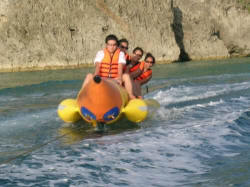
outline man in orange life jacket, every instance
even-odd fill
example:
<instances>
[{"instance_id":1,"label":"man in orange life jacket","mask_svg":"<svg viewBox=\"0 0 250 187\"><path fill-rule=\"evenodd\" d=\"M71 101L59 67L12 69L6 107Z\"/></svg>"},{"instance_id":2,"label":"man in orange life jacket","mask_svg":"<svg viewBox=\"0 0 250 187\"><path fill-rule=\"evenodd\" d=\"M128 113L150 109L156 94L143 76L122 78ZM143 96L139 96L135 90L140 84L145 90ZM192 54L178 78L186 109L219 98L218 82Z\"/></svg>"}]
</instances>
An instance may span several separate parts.
<instances>
[{"instance_id":1,"label":"man in orange life jacket","mask_svg":"<svg viewBox=\"0 0 250 187\"><path fill-rule=\"evenodd\" d=\"M131 100L135 98L133 94L133 88L132 81L128 73L123 74L123 65L125 65L126 64L125 55L118 47L118 40L116 36L114 35L108 35L105 40L106 46L106 48L98 52L94 61L96 68L95 66L95 71L94 75L92 74L88 74L82 86L84 88L85 86L93 76L98 75L104 78L109 78L115 81L119 84L122 85L123 82Z\"/></svg>"},{"instance_id":2,"label":"man in orange life jacket","mask_svg":"<svg viewBox=\"0 0 250 187\"><path fill-rule=\"evenodd\" d=\"M125 69L125 73L129 73L130 76L132 80L134 80L139 76L143 73L144 63L142 63L139 61L142 57L144 52L142 48L138 47L134 48L133 52L130 57L129 61L126 62L128 62ZM140 93L136 90L140 89L138 87L138 85L135 85L135 81L133 81L132 86L133 84L133 92L135 96L137 94L138 99L142 97L136 93Z\"/></svg>"},{"instance_id":3,"label":"man in orange life jacket","mask_svg":"<svg viewBox=\"0 0 250 187\"><path fill-rule=\"evenodd\" d=\"M124 52L126 61L126 65L130 59L130 57L128 53L128 48L129 44L127 39L123 38L124 39L121 39L118 41L120 50Z\"/></svg>"},{"instance_id":4,"label":"man in orange life jacket","mask_svg":"<svg viewBox=\"0 0 250 187\"><path fill-rule=\"evenodd\" d=\"M142 85L147 83L152 77L152 71L151 67L155 64L155 58L151 53L147 53L145 57L144 61L140 62L140 66L139 64L138 69L142 68L142 73L135 77L134 78L134 91L135 95L139 98L142 98L141 87Z\"/></svg>"},{"instance_id":5,"label":"man in orange life jacket","mask_svg":"<svg viewBox=\"0 0 250 187\"><path fill-rule=\"evenodd\" d=\"M130 58L127 63L125 72L130 74L130 77L133 79L137 76L142 73L142 68L136 68L139 66L140 62L139 60L142 58L144 52L142 48L138 47L137 47L133 49L133 53L131 54Z\"/></svg>"}]
</instances>

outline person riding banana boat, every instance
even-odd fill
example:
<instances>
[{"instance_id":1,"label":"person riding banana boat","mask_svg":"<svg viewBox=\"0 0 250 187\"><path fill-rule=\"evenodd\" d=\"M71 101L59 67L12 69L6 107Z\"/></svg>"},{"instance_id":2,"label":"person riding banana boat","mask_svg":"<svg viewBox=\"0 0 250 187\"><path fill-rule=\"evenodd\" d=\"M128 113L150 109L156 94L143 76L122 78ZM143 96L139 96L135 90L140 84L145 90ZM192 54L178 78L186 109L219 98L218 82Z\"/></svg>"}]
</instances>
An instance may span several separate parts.
<instances>
[{"instance_id":1,"label":"person riding banana boat","mask_svg":"<svg viewBox=\"0 0 250 187\"><path fill-rule=\"evenodd\" d=\"M136 98L133 93L133 84L131 79L128 73L123 73L123 67L126 63L125 55L123 51L121 51L118 47L118 40L116 36L114 35L108 35L105 40L106 46L106 48L98 52L94 61L96 68L95 66L95 71L94 75L90 73L86 76L85 80L82 86L83 90L90 80L96 75L98 75L103 78L108 79L111 81L115 81L120 85L124 85L124 86L128 93L130 99L134 99Z\"/></svg>"},{"instance_id":2,"label":"person riding banana boat","mask_svg":"<svg viewBox=\"0 0 250 187\"><path fill-rule=\"evenodd\" d=\"M129 43L127 39L123 38L124 39L121 39L118 41L120 50L124 52L126 61L126 64L128 64L130 60L130 55L128 54L129 44Z\"/></svg>"},{"instance_id":3,"label":"person riding banana boat","mask_svg":"<svg viewBox=\"0 0 250 187\"><path fill-rule=\"evenodd\" d=\"M133 77L134 81L134 91L135 95L139 98L144 98L142 97L141 86L143 85L150 81L152 77L152 71L151 67L155 64L155 58L151 53L147 53L145 57L144 61L142 61L137 65L130 69L131 72L136 71L136 69L138 69L142 72L138 75L139 76Z\"/></svg>"},{"instance_id":4,"label":"person riding banana boat","mask_svg":"<svg viewBox=\"0 0 250 187\"><path fill-rule=\"evenodd\" d=\"M142 48L138 47L136 47L133 51L132 56L131 54L129 63L127 63L126 67L125 72L130 74L131 79L134 80L132 86L133 84L133 91L134 95L138 98L142 98L141 87L142 85L147 83L152 77L152 71L151 67L155 64L155 58L151 53L147 53L145 57L144 61L139 61L143 55L144 52Z\"/></svg>"}]
</instances>

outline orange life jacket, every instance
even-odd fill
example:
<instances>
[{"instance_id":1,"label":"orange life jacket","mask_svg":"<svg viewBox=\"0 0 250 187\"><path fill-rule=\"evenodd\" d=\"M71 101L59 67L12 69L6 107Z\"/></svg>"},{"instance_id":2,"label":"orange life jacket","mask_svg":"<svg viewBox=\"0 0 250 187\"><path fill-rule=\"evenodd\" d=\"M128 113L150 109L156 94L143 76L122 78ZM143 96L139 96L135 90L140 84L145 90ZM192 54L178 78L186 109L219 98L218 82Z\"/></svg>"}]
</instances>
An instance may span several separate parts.
<instances>
[{"instance_id":1,"label":"orange life jacket","mask_svg":"<svg viewBox=\"0 0 250 187\"><path fill-rule=\"evenodd\" d=\"M145 62L143 61L136 64L136 65L129 69L131 70L128 71L132 72L137 71L135 70L139 69L143 71Z\"/></svg>"},{"instance_id":2,"label":"orange life jacket","mask_svg":"<svg viewBox=\"0 0 250 187\"><path fill-rule=\"evenodd\" d=\"M152 76L152 71L153 70L149 69L147 71L142 73L141 75L136 78L136 80L142 80L147 78L151 76Z\"/></svg>"},{"instance_id":3,"label":"orange life jacket","mask_svg":"<svg viewBox=\"0 0 250 187\"><path fill-rule=\"evenodd\" d=\"M153 70L149 69L145 72L144 72L134 79L137 80L142 80L147 78L151 76L152 76L152 71ZM131 71L132 72L139 68L143 71L144 69L145 62L143 61L141 62L135 66L130 69Z\"/></svg>"},{"instance_id":4,"label":"orange life jacket","mask_svg":"<svg viewBox=\"0 0 250 187\"><path fill-rule=\"evenodd\" d=\"M102 77L114 78L118 77L118 63L119 59L120 49L117 49L114 53L112 57L111 56L109 52L108 52L106 48L104 50L104 57L101 63L100 68L99 75Z\"/></svg>"}]
</instances>

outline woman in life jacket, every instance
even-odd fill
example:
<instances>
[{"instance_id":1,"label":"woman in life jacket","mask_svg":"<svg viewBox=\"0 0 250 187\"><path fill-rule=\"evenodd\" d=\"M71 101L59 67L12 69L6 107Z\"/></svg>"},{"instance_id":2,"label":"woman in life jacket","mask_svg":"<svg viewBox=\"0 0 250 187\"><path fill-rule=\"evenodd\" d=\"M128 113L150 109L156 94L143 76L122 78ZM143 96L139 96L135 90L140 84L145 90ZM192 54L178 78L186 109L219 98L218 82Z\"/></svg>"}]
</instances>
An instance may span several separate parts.
<instances>
[{"instance_id":1,"label":"woman in life jacket","mask_svg":"<svg viewBox=\"0 0 250 187\"><path fill-rule=\"evenodd\" d=\"M86 77L84 82L82 86L84 88L89 81L95 76L98 75L101 77L114 80L115 81L122 86L123 82L125 87L129 95L130 99L134 99L135 97L133 94L133 84L129 74L123 74L123 67L126 63L125 56L124 52L119 49L118 46L118 40L116 36L114 35L108 35L105 40L106 46L104 49L97 52L94 62L95 64L95 70L94 74L89 73Z\"/></svg>"},{"instance_id":2,"label":"woman in life jacket","mask_svg":"<svg viewBox=\"0 0 250 187\"><path fill-rule=\"evenodd\" d=\"M134 93L138 98L142 98L141 87L142 85L147 83L152 77L152 71L151 67L155 64L155 58L151 53L147 53L145 57L144 61L140 62L140 66L139 67L141 66L143 70L142 69L142 73L138 75L138 76L134 78L134 85L133 83L134 89Z\"/></svg>"}]
</instances>

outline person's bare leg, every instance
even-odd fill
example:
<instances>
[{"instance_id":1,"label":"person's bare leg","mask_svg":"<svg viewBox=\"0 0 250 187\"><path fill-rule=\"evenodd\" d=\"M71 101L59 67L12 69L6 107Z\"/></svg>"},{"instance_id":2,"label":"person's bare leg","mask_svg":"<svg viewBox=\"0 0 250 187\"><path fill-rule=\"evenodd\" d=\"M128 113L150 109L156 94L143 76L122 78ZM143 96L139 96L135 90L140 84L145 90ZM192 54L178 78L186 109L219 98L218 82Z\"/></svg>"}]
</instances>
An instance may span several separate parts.
<instances>
[{"instance_id":1,"label":"person's bare leg","mask_svg":"<svg viewBox=\"0 0 250 187\"><path fill-rule=\"evenodd\" d=\"M134 92L137 97L141 99L143 98L142 95L141 91L141 87L140 82L136 81L134 83Z\"/></svg>"},{"instance_id":2,"label":"person's bare leg","mask_svg":"<svg viewBox=\"0 0 250 187\"><path fill-rule=\"evenodd\" d=\"M125 88L127 91L129 95L130 99L134 99L136 98L133 93L133 83L129 75L129 74L126 73L122 75L122 79L124 82Z\"/></svg>"},{"instance_id":3,"label":"person's bare leg","mask_svg":"<svg viewBox=\"0 0 250 187\"><path fill-rule=\"evenodd\" d=\"M82 85L82 89L84 89L84 88L88 82L92 79L93 79L93 74L89 73L86 75L86 77Z\"/></svg>"}]
</instances>

